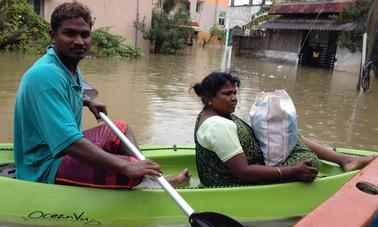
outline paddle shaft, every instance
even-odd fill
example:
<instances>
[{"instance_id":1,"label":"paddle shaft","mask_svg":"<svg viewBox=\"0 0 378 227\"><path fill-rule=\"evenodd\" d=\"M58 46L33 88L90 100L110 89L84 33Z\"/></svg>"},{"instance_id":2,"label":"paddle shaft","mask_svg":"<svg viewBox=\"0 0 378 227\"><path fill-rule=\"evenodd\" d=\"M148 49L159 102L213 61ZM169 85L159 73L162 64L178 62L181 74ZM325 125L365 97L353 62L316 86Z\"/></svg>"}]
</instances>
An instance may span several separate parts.
<instances>
[{"instance_id":1,"label":"paddle shaft","mask_svg":"<svg viewBox=\"0 0 378 227\"><path fill-rule=\"evenodd\" d=\"M163 176L159 176L161 177L154 177L155 179L159 184L169 195L188 217L190 217L190 215L194 213L194 211L190 206L177 192L167 181ZM133 153L139 160L144 160L146 159L138 149L130 141L113 123L104 113L100 112L99 114L101 118L112 130L118 137Z\"/></svg>"}]
</instances>

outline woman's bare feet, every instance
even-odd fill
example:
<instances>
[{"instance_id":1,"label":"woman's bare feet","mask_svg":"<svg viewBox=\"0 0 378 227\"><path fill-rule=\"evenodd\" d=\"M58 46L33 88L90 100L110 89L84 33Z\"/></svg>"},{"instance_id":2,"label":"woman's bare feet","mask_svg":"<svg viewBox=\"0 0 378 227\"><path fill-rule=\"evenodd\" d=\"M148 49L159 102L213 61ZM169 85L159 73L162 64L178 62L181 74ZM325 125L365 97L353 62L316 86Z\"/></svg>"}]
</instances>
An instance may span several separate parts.
<instances>
[{"instance_id":1,"label":"woman's bare feet","mask_svg":"<svg viewBox=\"0 0 378 227\"><path fill-rule=\"evenodd\" d=\"M371 162L374 158L378 157L378 156L360 156L362 157L350 156L349 155L344 158L343 158L341 166L344 171L350 171L363 168L364 167Z\"/></svg>"},{"instance_id":2,"label":"woman's bare feet","mask_svg":"<svg viewBox=\"0 0 378 227\"><path fill-rule=\"evenodd\" d=\"M183 186L188 183L191 177L191 175L188 169L185 168L184 170L177 175L173 176L169 176L165 177L168 182L175 188L176 187Z\"/></svg>"}]
</instances>

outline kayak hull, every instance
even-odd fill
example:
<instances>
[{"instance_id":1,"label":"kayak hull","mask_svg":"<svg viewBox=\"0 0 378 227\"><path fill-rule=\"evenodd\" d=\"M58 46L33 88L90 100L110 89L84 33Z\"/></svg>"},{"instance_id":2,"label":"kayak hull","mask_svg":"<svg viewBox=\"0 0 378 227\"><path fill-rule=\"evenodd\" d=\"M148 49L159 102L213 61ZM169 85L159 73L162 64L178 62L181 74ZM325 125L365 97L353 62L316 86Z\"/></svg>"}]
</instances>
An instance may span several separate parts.
<instances>
[{"instance_id":1,"label":"kayak hull","mask_svg":"<svg viewBox=\"0 0 378 227\"><path fill-rule=\"evenodd\" d=\"M6 177L0 177L0 223L11 223L46 226L101 225L110 226L130 226L187 225L188 219L181 210L162 189L141 189L131 190L101 189L38 183L19 180ZM211 211L224 214L244 223L253 221L279 219L300 216L308 213L328 198L359 171L343 173L337 165L327 162L322 162L320 178L311 183L302 183L298 182L237 187L205 188L200 186L195 165L194 149L189 147L182 148L162 147L145 147L143 153L148 157L158 162L166 175L174 174L187 167L193 175L190 184L185 188L176 189L179 193L192 207L197 212ZM0 164L13 161L13 155L12 146L2 144L0 148ZM375 152L351 150L343 150L352 154L371 155Z\"/></svg>"}]
</instances>

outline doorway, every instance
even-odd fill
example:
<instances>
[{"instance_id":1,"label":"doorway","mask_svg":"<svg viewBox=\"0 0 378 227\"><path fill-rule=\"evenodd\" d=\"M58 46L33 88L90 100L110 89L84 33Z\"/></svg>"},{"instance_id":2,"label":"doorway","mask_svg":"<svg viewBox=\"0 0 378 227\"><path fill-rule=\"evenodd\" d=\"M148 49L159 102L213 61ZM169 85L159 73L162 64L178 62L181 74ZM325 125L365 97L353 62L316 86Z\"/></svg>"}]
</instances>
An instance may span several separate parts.
<instances>
[{"instance_id":1,"label":"doorway","mask_svg":"<svg viewBox=\"0 0 378 227\"><path fill-rule=\"evenodd\" d=\"M308 31L303 33L304 35L302 41L302 47L300 51L298 65L304 65L314 67L330 69L334 69L334 64L336 60L335 56L336 54L338 33L333 31Z\"/></svg>"}]
</instances>

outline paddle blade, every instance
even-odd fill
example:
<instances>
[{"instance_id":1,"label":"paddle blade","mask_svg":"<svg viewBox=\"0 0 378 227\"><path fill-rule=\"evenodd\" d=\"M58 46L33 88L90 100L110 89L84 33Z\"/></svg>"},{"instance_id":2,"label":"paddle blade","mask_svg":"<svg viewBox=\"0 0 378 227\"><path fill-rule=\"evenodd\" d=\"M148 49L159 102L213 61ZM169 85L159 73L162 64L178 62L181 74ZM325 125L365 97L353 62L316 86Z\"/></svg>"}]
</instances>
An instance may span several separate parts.
<instances>
[{"instance_id":1,"label":"paddle blade","mask_svg":"<svg viewBox=\"0 0 378 227\"><path fill-rule=\"evenodd\" d=\"M192 227L243 227L243 225L237 221L225 215L213 212L203 212L201 213L194 213L190 215L189 220L190 223Z\"/></svg>"},{"instance_id":2,"label":"paddle blade","mask_svg":"<svg viewBox=\"0 0 378 227\"><path fill-rule=\"evenodd\" d=\"M93 100L97 97L99 93L98 93L97 89L96 89L86 81L84 79L83 81L83 88L84 92L89 98Z\"/></svg>"}]
</instances>

